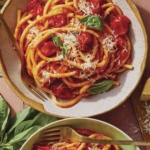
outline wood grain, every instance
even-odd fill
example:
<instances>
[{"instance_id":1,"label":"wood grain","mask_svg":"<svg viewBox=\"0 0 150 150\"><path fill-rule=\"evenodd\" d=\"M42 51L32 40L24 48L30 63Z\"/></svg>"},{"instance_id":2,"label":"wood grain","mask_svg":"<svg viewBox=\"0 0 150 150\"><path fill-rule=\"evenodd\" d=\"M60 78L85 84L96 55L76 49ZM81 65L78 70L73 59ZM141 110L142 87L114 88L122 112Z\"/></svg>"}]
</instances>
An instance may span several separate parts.
<instances>
[{"instance_id":1,"label":"wood grain","mask_svg":"<svg viewBox=\"0 0 150 150\"><path fill-rule=\"evenodd\" d=\"M145 71L141 80L139 84L136 89L131 96L132 101L134 108L137 118L138 122L139 122L139 126L140 126L143 137L144 140L146 141L150 141L150 105L150 101L142 101L139 99L145 83L148 77L150 77L150 71ZM149 127L149 131L147 130L146 130L145 126L148 126ZM150 146L146 147L148 149L146 150L150 150Z\"/></svg>"}]
</instances>

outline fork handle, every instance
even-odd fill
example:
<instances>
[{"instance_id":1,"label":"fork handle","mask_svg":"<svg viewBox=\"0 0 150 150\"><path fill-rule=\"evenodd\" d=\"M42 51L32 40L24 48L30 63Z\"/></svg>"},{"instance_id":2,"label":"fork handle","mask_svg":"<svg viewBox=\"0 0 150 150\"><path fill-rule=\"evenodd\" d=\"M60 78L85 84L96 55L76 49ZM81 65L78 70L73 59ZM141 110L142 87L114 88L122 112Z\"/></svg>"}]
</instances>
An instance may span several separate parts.
<instances>
[{"instance_id":1,"label":"fork handle","mask_svg":"<svg viewBox=\"0 0 150 150\"><path fill-rule=\"evenodd\" d=\"M104 139L90 138L86 137L82 137L81 141L79 142L83 141L81 142L90 143L95 143L106 144L121 145L129 145L144 146L150 146L150 141L139 141L125 140L110 140L112 139L108 140Z\"/></svg>"}]
</instances>

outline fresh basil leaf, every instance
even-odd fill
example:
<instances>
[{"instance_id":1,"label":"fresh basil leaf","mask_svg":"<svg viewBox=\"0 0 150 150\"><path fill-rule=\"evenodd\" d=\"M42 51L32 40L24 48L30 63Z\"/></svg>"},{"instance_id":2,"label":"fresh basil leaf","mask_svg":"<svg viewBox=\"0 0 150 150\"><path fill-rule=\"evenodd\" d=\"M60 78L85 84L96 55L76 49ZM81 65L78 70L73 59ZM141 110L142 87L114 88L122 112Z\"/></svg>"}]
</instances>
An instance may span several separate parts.
<instances>
[{"instance_id":1,"label":"fresh basil leaf","mask_svg":"<svg viewBox=\"0 0 150 150\"><path fill-rule=\"evenodd\" d=\"M13 146L11 145L6 145L2 147L2 150L14 150ZM1 149L0 148L0 150L1 150Z\"/></svg>"},{"instance_id":2,"label":"fresh basil leaf","mask_svg":"<svg viewBox=\"0 0 150 150\"><path fill-rule=\"evenodd\" d=\"M25 141L26 140L35 132L41 128L41 126L34 126L32 127L31 127L28 129L18 134L13 138L9 141L8 142L6 145L13 145L19 142Z\"/></svg>"},{"instance_id":3,"label":"fresh basil leaf","mask_svg":"<svg viewBox=\"0 0 150 150\"><path fill-rule=\"evenodd\" d=\"M43 126L47 124L51 123L60 119L61 118L58 118L51 116L48 115L43 113L39 113L35 118L33 125L36 125Z\"/></svg>"},{"instance_id":4,"label":"fresh basil leaf","mask_svg":"<svg viewBox=\"0 0 150 150\"><path fill-rule=\"evenodd\" d=\"M34 119L25 121L19 124L15 129L14 135L16 135L20 133L25 130L26 130L32 126L36 126L37 125L42 127L43 126L47 124L55 121L59 119L55 117L53 117L43 113L38 113L40 114L36 115Z\"/></svg>"},{"instance_id":5,"label":"fresh basil leaf","mask_svg":"<svg viewBox=\"0 0 150 150\"><path fill-rule=\"evenodd\" d=\"M36 114L37 115L39 113L38 111L30 107L27 107L27 108L20 111L12 118L9 124L9 130L7 132L8 136L8 140L12 139L14 136L14 132L16 127L22 122L26 120L29 120L34 118Z\"/></svg>"},{"instance_id":6,"label":"fresh basil leaf","mask_svg":"<svg viewBox=\"0 0 150 150\"><path fill-rule=\"evenodd\" d=\"M113 81L111 80L104 80L98 83L94 83L92 87L91 87L86 91L90 94L94 94L92 95L96 94L99 94L103 92L108 91L113 85Z\"/></svg>"},{"instance_id":7,"label":"fresh basil leaf","mask_svg":"<svg viewBox=\"0 0 150 150\"><path fill-rule=\"evenodd\" d=\"M4 137L5 132L8 126L10 118L10 109L7 103L1 95L0 96L0 140L2 141Z\"/></svg>"},{"instance_id":8,"label":"fresh basil leaf","mask_svg":"<svg viewBox=\"0 0 150 150\"><path fill-rule=\"evenodd\" d=\"M61 45L60 37L51 35L51 37L54 43L57 47L60 47Z\"/></svg>"},{"instance_id":9,"label":"fresh basil leaf","mask_svg":"<svg viewBox=\"0 0 150 150\"><path fill-rule=\"evenodd\" d=\"M6 143L7 143L8 139L8 136L6 132L4 135L3 141L1 142Z\"/></svg>"},{"instance_id":10,"label":"fresh basil leaf","mask_svg":"<svg viewBox=\"0 0 150 150\"><path fill-rule=\"evenodd\" d=\"M103 21L101 17L97 15L93 15L91 16L87 16L79 20L81 24L85 24L84 25L89 27L95 29L102 31L103 29Z\"/></svg>"},{"instance_id":11,"label":"fresh basil leaf","mask_svg":"<svg viewBox=\"0 0 150 150\"><path fill-rule=\"evenodd\" d=\"M62 46L60 47L62 50L63 57L65 60L66 56L67 50L66 46Z\"/></svg>"}]
</instances>

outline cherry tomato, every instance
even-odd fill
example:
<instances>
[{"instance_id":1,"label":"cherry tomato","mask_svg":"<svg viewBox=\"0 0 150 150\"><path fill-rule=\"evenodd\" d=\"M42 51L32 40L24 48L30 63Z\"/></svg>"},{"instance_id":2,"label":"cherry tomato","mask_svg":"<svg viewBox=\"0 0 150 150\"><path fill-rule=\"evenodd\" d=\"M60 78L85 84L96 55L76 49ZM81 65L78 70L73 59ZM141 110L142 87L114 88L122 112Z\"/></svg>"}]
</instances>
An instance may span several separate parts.
<instances>
[{"instance_id":1,"label":"cherry tomato","mask_svg":"<svg viewBox=\"0 0 150 150\"><path fill-rule=\"evenodd\" d=\"M70 90L65 84L60 81L61 82L58 81L56 81L52 84L51 89L56 96L56 97L64 99L67 99L72 98L72 94Z\"/></svg>"},{"instance_id":2,"label":"cherry tomato","mask_svg":"<svg viewBox=\"0 0 150 150\"><path fill-rule=\"evenodd\" d=\"M29 2L27 8L28 6L28 10L31 11L33 8L34 10L34 7L38 4L37 0L33 0Z\"/></svg>"},{"instance_id":3,"label":"cherry tomato","mask_svg":"<svg viewBox=\"0 0 150 150\"><path fill-rule=\"evenodd\" d=\"M55 53L56 53L56 51L60 48L56 47L56 45L51 41L47 42L45 42L41 48L40 50L44 56L50 56Z\"/></svg>"},{"instance_id":4,"label":"cherry tomato","mask_svg":"<svg viewBox=\"0 0 150 150\"><path fill-rule=\"evenodd\" d=\"M120 37L117 37L116 42L116 46L117 48L121 48L125 47L125 42L124 38Z\"/></svg>"},{"instance_id":5,"label":"cherry tomato","mask_svg":"<svg viewBox=\"0 0 150 150\"><path fill-rule=\"evenodd\" d=\"M90 0L89 2L91 7L92 13L93 14L100 14L101 7L100 6L101 0Z\"/></svg>"},{"instance_id":6,"label":"cherry tomato","mask_svg":"<svg viewBox=\"0 0 150 150\"><path fill-rule=\"evenodd\" d=\"M80 50L83 51L89 49L93 41L92 36L92 35L86 32L81 32L81 33L77 38L77 39L80 44Z\"/></svg>"},{"instance_id":7,"label":"cherry tomato","mask_svg":"<svg viewBox=\"0 0 150 150\"><path fill-rule=\"evenodd\" d=\"M37 0L33 0L29 2L28 5L28 9L30 13L34 16L40 15L40 17L43 13L44 8Z\"/></svg>"},{"instance_id":8,"label":"cherry tomato","mask_svg":"<svg viewBox=\"0 0 150 150\"><path fill-rule=\"evenodd\" d=\"M119 15L113 19L111 23L112 27L113 31L114 29L115 34L119 35L123 35L127 33L129 26L129 25L131 22L129 18L124 15Z\"/></svg>"},{"instance_id":9,"label":"cherry tomato","mask_svg":"<svg viewBox=\"0 0 150 150\"><path fill-rule=\"evenodd\" d=\"M91 131L87 129L76 129L77 132L82 135L87 136L91 136L89 135L93 134L93 131Z\"/></svg>"},{"instance_id":10,"label":"cherry tomato","mask_svg":"<svg viewBox=\"0 0 150 150\"><path fill-rule=\"evenodd\" d=\"M61 27L67 24L67 18L65 14L59 14L61 15L56 15L49 18L49 22L50 26L55 27Z\"/></svg>"}]
</instances>

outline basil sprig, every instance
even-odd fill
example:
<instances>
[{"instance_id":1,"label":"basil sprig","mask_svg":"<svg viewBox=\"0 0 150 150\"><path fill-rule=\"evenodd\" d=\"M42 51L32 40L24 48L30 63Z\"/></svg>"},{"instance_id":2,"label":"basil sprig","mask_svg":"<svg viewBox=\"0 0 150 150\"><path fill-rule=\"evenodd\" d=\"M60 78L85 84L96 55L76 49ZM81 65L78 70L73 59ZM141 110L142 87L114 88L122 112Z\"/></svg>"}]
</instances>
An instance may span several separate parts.
<instances>
[{"instance_id":1,"label":"basil sprig","mask_svg":"<svg viewBox=\"0 0 150 150\"><path fill-rule=\"evenodd\" d=\"M67 50L66 46L62 45L60 39L60 37L51 35L52 41L53 39L54 44L62 50L63 57L65 60L66 56Z\"/></svg>"},{"instance_id":2,"label":"basil sprig","mask_svg":"<svg viewBox=\"0 0 150 150\"><path fill-rule=\"evenodd\" d=\"M79 20L81 24L85 24L84 25L89 27L95 29L102 31L103 29L103 21L101 17L97 15L93 15L91 16L87 16Z\"/></svg>"},{"instance_id":3,"label":"basil sprig","mask_svg":"<svg viewBox=\"0 0 150 150\"><path fill-rule=\"evenodd\" d=\"M58 118L53 117L40 112L30 107L27 108L20 111L12 118L10 118L10 109L8 105L2 96L0 95L0 136L0 150L16 150L20 148L23 144L32 134L45 125L54 121L58 120Z\"/></svg>"},{"instance_id":4,"label":"basil sprig","mask_svg":"<svg viewBox=\"0 0 150 150\"><path fill-rule=\"evenodd\" d=\"M103 81L96 83L93 84L92 87L91 87L86 91L90 94L94 94L93 95L102 93L109 90L113 85L113 81L111 80L103 80Z\"/></svg>"}]
</instances>

